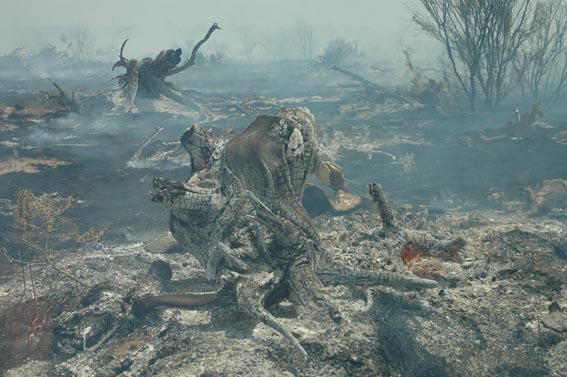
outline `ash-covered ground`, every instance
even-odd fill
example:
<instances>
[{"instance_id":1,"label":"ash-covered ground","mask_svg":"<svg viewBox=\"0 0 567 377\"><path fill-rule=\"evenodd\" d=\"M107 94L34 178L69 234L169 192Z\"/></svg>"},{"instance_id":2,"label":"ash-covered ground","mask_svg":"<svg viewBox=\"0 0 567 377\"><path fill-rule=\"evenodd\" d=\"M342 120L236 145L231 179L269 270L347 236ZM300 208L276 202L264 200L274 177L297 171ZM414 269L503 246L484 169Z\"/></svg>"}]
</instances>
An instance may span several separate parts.
<instances>
[{"instance_id":1,"label":"ash-covered ground","mask_svg":"<svg viewBox=\"0 0 567 377\"><path fill-rule=\"evenodd\" d=\"M300 62L261 65L228 63L195 67L171 81L185 89L186 102L140 100L133 114L117 110L120 93L113 92L107 65L53 79L67 92L75 91L78 113L57 108L57 90L45 79L8 75L0 78L0 223L5 251L0 260L0 372L8 376L173 376L564 376L567 369L567 245L565 219L567 207L567 125L564 112L551 109L524 135L506 135L502 129L514 116L513 106L503 104L501 113L475 114L432 113L417 101L387 94L384 104L369 98L364 90L340 73ZM203 269L191 255L178 249L168 235L168 211L150 202L149 190L155 175L182 181L190 175L190 160L178 139L194 122L228 139L239 133L259 114L272 114L282 107L308 107L317 119L322 158L341 165L351 190L366 197L366 183L381 182L403 227L424 230L440 237L463 237L467 244L458 254L439 258L423 255L392 255L374 240L382 224L376 211L363 209L349 213L325 213L313 218L325 248L334 250L345 264L379 270L408 271L439 282L439 288L424 290L329 286L332 301L343 313L340 323L316 315L300 314L286 301L269 309L288 326L310 356L305 361L282 336L235 309L235 303L212 304L201 310L166 309L138 320L130 314L132 298L149 293L181 293L207 290ZM106 234L80 252L61 250L53 262L91 287L82 287L37 256L20 263L10 259L16 252L9 236L14 234L15 194L26 187L38 196L55 193L78 200L64 215L75 223L98 229L108 227ZM147 276L153 261L165 261L172 266L173 282L163 287ZM396 79L370 69L365 76L397 92ZM164 129L133 159L138 146L158 127Z\"/></svg>"}]
</instances>

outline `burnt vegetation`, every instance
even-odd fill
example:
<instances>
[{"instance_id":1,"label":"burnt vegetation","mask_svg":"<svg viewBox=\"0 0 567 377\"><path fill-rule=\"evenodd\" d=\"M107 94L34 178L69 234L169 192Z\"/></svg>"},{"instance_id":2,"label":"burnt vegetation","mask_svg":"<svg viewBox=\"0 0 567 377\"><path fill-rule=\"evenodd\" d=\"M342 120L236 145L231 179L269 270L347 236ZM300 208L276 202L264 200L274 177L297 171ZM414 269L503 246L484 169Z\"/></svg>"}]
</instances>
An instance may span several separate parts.
<instances>
[{"instance_id":1,"label":"burnt vegetation","mask_svg":"<svg viewBox=\"0 0 567 377\"><path fill-rule=\"evenodd\" d=\"M563 1L508 0L504 1L489 0L485 1L421 0L423 9L413 9L415 22L427 33L440 42L444 50L444 69L446 77L452 82L457 93L462 93L467 99L470 110L474 110L480 105L489 109L495 109L519 86L536 100L558 101L565 96L566 44L565 32L567 25L567 7Z\"/></svg>"},{"instance_id":2,"label":"burnt vegetation","mask_svg":"<svg viewBox=\"0 0 567 377\"><path fill-rule=\"evenodd\" d=\"M28 46L13 49L0 57L0 374L74 375L226 375L377 376L561 376L567 368L567 235L567 170L564 162L567 145L567 0L419 0L405 13L408 35L399 40L366 32L358 34L333 24L332 34L304 9L297 16L262 28L263 18L237 28L228 18L223 25L195 19L192 40L160 39L154 53L139 53L145 35L159 35L138 25L110 28L111 38L93 28L69 28L34 51Z\"/></svg>"}]
</instances>

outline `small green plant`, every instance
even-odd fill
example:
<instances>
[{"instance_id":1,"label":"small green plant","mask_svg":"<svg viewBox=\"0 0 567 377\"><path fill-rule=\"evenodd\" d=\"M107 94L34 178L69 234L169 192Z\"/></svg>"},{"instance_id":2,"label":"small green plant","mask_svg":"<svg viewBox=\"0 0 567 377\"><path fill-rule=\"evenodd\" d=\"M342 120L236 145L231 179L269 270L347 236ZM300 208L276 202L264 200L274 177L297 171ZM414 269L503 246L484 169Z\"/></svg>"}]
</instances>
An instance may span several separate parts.
<instances>
[{"instance_id":1,"label":"small green plant","mask_svg":"<svg viewBox=\"0 0 567 377\"><path fill-rule=\"evenodd\" d=\"M62 264L64 257L74 252L83 252L101 239L106 232L107 228L99 230L91 229L83 230L74 222L65 216L65 213L78 202L74 197L61 197L58 193L36 196L30 189L21 189L15 194L13 231L5 237L6 247L1 247L8 260L18 266L21 270L24 288L23 297L25 297L29 285L33 299L37 297L34 269L43 268L46 264L65 277L84 287L91 286L77 277Z\"/></svg>"}]
</instances>

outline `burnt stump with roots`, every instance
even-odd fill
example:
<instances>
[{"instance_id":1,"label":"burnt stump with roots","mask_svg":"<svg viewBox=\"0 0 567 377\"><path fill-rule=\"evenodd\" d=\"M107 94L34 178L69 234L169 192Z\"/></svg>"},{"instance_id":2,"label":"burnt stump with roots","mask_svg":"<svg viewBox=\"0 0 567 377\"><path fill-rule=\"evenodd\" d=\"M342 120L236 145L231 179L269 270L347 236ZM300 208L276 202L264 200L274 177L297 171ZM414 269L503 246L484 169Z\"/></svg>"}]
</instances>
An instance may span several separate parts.
<instances>
[{"instance_id":1,"label":"burnt stump with roots","mask_svg":"<svg viewBox=\"0 0 567 377\"><path fill-rule=\"evenodd\" d=\"M161 51L157 57L153 59L148 57L141 60L124 58L123 52L128 39L125 40L120 48L119 59L114 65L112 69L119 67L125 68L126 72L115 77L118 81L120 90L122 90L127 100L127 111L131 111L134 105L135 100L139 94L151 98L159 99L161 95L178 101L182 99L180 93L174 89L171 83L164 80L168 77L177 74L187 69L195 64L196 59L199 48L208 40L214 31L221 29L216 22L209 29L204 38L195 45L190 56L184 64L180 65L182 52L181 48Z\"/></svg>"},{"instance_id":2,"label":"burnt stump with roots","mask_svg":"<svg viewBox=\"0 0 567 377\"><path fill-rule=\"evenodd\" d=\"M211 133L196 125L186 132L180 140L191 157L192 174L186 184L156 177L153 182L152 199L171 210L170 230L179 243L198 260L205 270L207 278L216 282L218 289L210 292L137 298L133 304L133 314L143 316L161 306L193 308L222 299L227 292L234 295L238 307L281 334L306 358L307 352L295 337L265 306L287 297L301 310L310 311L323 310L337 322L341 320L340 314L330 302L323 284L386 285L394 287L431 288L438 286L436 281L420 278L412 274L357 270L332 263L333 258L321 247L318 232L302 205L301 201L306 179L310 173L316 171L320 163L314 117L307 108L283 108L273 116L259 116L238 136L228 142L214 137ZM387 241L383 245L398 252L410 247L431 253L448 253L458 251L464 244L464 240L439 241L426 233L404 229L397 225L392 211L379 184L369 184L369 191L383 221L383 228L377 236Z\"/></svg>"}]
</instances>

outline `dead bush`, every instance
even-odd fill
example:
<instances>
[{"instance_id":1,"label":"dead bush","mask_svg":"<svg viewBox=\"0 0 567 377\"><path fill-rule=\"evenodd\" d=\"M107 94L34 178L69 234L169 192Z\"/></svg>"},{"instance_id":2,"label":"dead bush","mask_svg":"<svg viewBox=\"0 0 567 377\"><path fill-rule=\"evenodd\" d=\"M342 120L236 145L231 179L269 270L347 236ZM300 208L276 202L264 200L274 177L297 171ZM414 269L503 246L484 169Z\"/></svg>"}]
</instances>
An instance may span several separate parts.
<instances>
[{"instance_id":1,"label":"dead bush","mask_svg":"<svg viewBox=\"0 0 567 377\"><path fill-rule=\"evenodd\" d=\"M50 313L53 307L43 298L38 298L19 303L1 312L0 317L0 374L2 374L2 370L17 367L30 359L37 360L51 360L52 351L52 329L50 317Z\"/></svg>"},{"instance_id":2,"label":"dead bush","mask_svg":"<svg viewBox=\"0 0 567 377\"><path fill-rule=\"evenodd\" d=\"M515 68L519 75L522 91L529 93L534 101L542 101L546 103L556 103L563 99L567 93L567 5L564 0L550 0L545 2L538 2L535 7L532 28L533 32L529 36L526 42L520 49L515 64Z\"/></svg>"},{"instance_id":3,"label":"dead bush","mask_svg":"<svg viewBox=\"0 0 567 377\"><path fill-rule=\"evenodd\" d=\"M323 52L323 54L318 57L319 64L328 67L336 66L343 67L351 64L358 51L358 47L356 42L349 42L343 38L338 37L327 44Z\"/></svg>"},{"instance_id":4,"label":"dead bush","mask_svg":"<svg viewBox=\"0 0 567 377\"><path fill-rule=\"evenodd\" d=\"M106 228L98 230L92 229L82 229L76 223L65 216L66 212L76 204L77 200L72 197L63 197L56 193L37 196L30 189L19 189L15 198L13 228L11 232L4 236L6 246L1 249L9 262L13 263L21 273L23 289L22 298L30 296L34 299L39 296L36 287L36 272L48 266L75 283L85 287L91 286L77 277L63 264L64 258L73 253L83 252L100 240L107 230Z\"/></svg>"}]
</instances>

